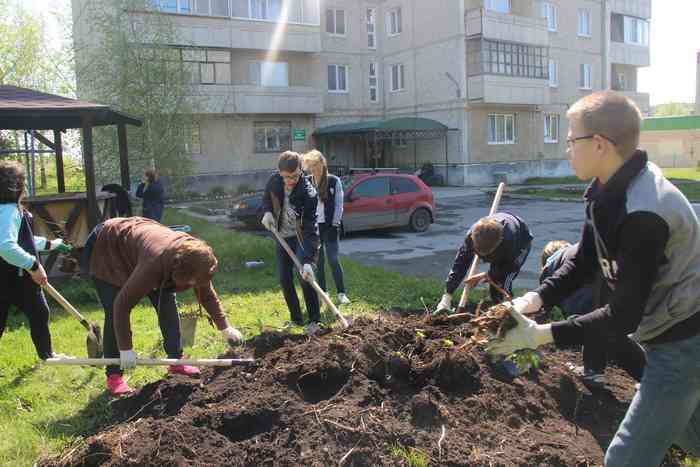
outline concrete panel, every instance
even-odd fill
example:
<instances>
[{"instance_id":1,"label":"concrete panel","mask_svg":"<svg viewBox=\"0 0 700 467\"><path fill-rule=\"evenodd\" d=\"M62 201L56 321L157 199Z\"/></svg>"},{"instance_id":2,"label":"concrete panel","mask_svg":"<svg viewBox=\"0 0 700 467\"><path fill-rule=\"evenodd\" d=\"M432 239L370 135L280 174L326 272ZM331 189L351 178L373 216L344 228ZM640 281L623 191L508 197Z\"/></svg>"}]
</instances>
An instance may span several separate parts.
<instances>
[{"instance_id":1,"label":"concrete panel","mask_svg":"<svg viewBox=\"0 0 700 467\"><path fill-rule=\"evenodd\" d=\"M610 8L613 13L617 13L647 19L651 18L651 0L610 0Z\"/></svg>"},{"instance_id":2,"label":"concrete panel","mask_svg":"<svg viewBox=\"0 0 700 467\"><path fill-rule=\"evenodd\" d=\"M468 78L468 97L471 102L477 100L484 103L507 104L543 105L549 103L549 88L547 80L495 75L479 75Z\"/></svg>"},{"instance_id":3,"label":"concrete panel","mask_svg":"<svg viewBox=\"0 0 700 467\"><path fill-rule=\"evenodd\" d=\"M522 183L529 178L536 177L560 177L574 175L568 160L535 160L533 161L524 161L508 163L476 164L471 164L464 167L464 185L469 186L486 186L495 185L505 178L506 182L510 184Z\"/></svg>"},{"instance_id":4,"label":"concrete panel","mask_svg":"<svg viewBox=\"0 0 700 467\"><path fill-rule=\"evenodd\" d=\"M646 67L650 65L650 50L648 46L644 46L615 42L610 42L610 63L616 63L636 66L639 67Z\"/></svg>"},{"instance_id":5,"label":"concrete panel","mask_svg":"<svg viewBox=\"0 0 700 467\"><path fill-rule=\"evenodd\" d=\"M467 37L480 34L490 39L544 46L549 45L549 36L545 19L538 17L530 17L513 14L506 14L480 8L467 11L465 20Z\"/></svg>"}]
</instances>

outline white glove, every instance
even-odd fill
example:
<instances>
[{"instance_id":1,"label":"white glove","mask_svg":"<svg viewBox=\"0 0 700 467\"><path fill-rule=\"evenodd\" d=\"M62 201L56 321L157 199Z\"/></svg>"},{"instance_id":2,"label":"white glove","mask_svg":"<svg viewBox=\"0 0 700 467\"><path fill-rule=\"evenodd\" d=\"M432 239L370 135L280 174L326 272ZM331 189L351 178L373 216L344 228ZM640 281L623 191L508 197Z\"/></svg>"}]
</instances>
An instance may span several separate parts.
<instances>
[{"instance_id":1,"label":"white glove","mask_svg":"<svg viewBox=\"0 0 700 467\"><path fill-rule=\"evenodd\" d=\"M530 314L539 311L543 305L543 301L539 295L535 292L528 292L521 297L516 298L511 302L514 309L520 313L525 314Z\"/></svg>"},{"instance_id":2,"label":"white glove","mask_svg":"<svg viewBox=\"0 0 700 467\"><path fill-rule=\"evenodd\" d=\"M449 310L453 307L451 306L452 300L452 295L447 293L445 293L444 295L443 293L441 300L437 306L436 311L444 311Z\"/></svg>"},{"instance_id":3,"label":"white glove","mask_svg":"<svg viewBox=\"0 0 700 467\"><path fill-rule=\"evenodd\" d=\"M276 229L275 224L275 220L272 212L266 212L263 217L261 221L261 223L266 229L271 231Z\"/></svg>"},{"instance_id":4,"label":"white glove","mask_svg":"<svg viewBox=\"0 0 700 467\"><path fill-rule=\"evenodd\" d=\"M500 339L495 339L491 345L487 348L487 353L498 355L509 355L520 349L535 349L540 346L553 342L553 336L551 330L551 324L538 324L533 320L527 318L514 308L509 311L517 323L516 327L506 332L505 336Z\"/></svg>"},{"instance_id":5,"label":"white glove","mask_svg":"<svg viewBox=\"0 0 700 467\"><path fill-rule=\"evenodd\" d=\"M310 282L314 280L314 273L312 265L307 263L303 265L302 273L302 277L305 281Z\"/></svg>"},{"instance_id":6,"label":"white glove","mask_svg":"<svg viewBox=\"0 0 700 467\"><path fill-rule=\"evenodd\" d=\"M58 248L59 246L64 244L63 239L59 238L57 238L50 241L50 251L52 251Z\"/></svg>"},{"instance_id":7,"label":"white glove","mask_svg":"<svg viewBox=\"0 0 700 467\"><path fill-rule=\"evenodd\" d=\"M230 326L220 331L223 337L230 347L234 347L244 343L244 336L235 328Z\"/></svg>"},{"instance_id":8,"label":"white glove","mask_svg":"<svg viewBox=\"0 0 700 467\"><path fill-rule=\"evenodd\" d=\"M120 367L122 370L133 369L136 365L136 361L138 357L137 353L131 349L125 351L120 350Z\"/></svg>"}]
</instances>

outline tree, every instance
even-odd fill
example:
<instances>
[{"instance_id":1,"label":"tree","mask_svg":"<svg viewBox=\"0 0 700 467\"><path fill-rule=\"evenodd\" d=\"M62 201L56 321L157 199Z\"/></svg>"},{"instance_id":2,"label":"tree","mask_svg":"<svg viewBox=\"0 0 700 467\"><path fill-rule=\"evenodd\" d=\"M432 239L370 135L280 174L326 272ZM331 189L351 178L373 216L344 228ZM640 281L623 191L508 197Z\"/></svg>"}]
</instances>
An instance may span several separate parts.
<instances>
[{"instance_id":1,"label":"tree","mask_svg":"<svg viewBox=\"0 0 700 467\"><path fill-rule=\"evenodd\" d=\"M89 32L82 35L83 39L75 42L78 87L81 98L112 105L127 113L145 119L142 128L129 128L129 149L134 173L154 165L161 174L180 177L191 172L192 162L186 153L188 131L195 123L194 115L197 109L191 78L183 67L180 49L168 46L183 42L176 37L176 31L169 16L153 13L148 0L115 0L107 2L83 2L86 8L78 14L85 15L80 27L89 28ZM106 181L117 175L119 162L116 133L113 129L101 129L95 137L96 173L99 180Z\"/></svg>"},{"instance_id":2,"label":"tree","mask_svg":"<svg viewBox=\"0 0 700 467\"><path fill-rule=\"evenodd\" d=\"M654 107L652 114L654 117L671 116L681 116L692 115L694 112L694 105L692 104L676 102L670 102L661 104Z\"/></svg>"}]
</instances>

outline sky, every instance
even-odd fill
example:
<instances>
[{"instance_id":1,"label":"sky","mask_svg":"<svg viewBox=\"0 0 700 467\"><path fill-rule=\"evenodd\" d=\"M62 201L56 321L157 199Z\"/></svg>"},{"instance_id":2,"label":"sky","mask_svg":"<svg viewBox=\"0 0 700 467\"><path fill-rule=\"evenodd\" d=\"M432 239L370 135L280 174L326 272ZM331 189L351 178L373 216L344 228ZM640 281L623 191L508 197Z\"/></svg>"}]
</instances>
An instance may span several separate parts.
<instances>
[{"instance_id":1,"label":"sky","mask_svg":"<svg viewBox=\"0 0 700 467\"><path fill-rule=\"evenodd\" d=\"M650 30L650 56L651 66L639 69L638 91L650 93L651 104L655 105L668 102L695 102L696 55L700 48L700 0L652 0L652 16ZM69 8L71 0L16 0L34 11L49 12ZM60 30L53 23L56 19L50 14L46 14L49 32Z\"/></svg>"}]
</instances>

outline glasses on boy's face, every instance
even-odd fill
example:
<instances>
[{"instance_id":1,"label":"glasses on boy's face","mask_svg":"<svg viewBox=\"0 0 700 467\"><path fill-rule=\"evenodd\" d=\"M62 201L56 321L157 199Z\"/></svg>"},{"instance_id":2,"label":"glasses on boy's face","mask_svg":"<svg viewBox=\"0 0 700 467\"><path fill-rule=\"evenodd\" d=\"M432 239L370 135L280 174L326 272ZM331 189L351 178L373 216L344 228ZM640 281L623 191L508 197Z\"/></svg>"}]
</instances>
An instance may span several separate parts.
<instances>
[{"instance_id":1,"label":"glasses on boy's face","mask_svg":"<svg viewBox=\"0 0 700 467\"><path fill-rule=\"evenodd\" d=\"M300 177L301 173L302 172L298 171L291 175L285 175L281 174L282 178L286 181L296 181Z\"/></svg>"},{"instance_id":2,"label":"glasses on boy's face","mask_svg":"<svg viewBox=\"0 0 700 467\"><path fill-rule=\"evenodd\" d=\"M570 137L566 139L567 145L572 149L577 141L581 140L585 140L594 138L595 136L599 136L607 140L614 145L616 145L616 142L610 138L604 135L600 134L593 134L584 136L576 137Z\"/></svg>"}]
</instances>

